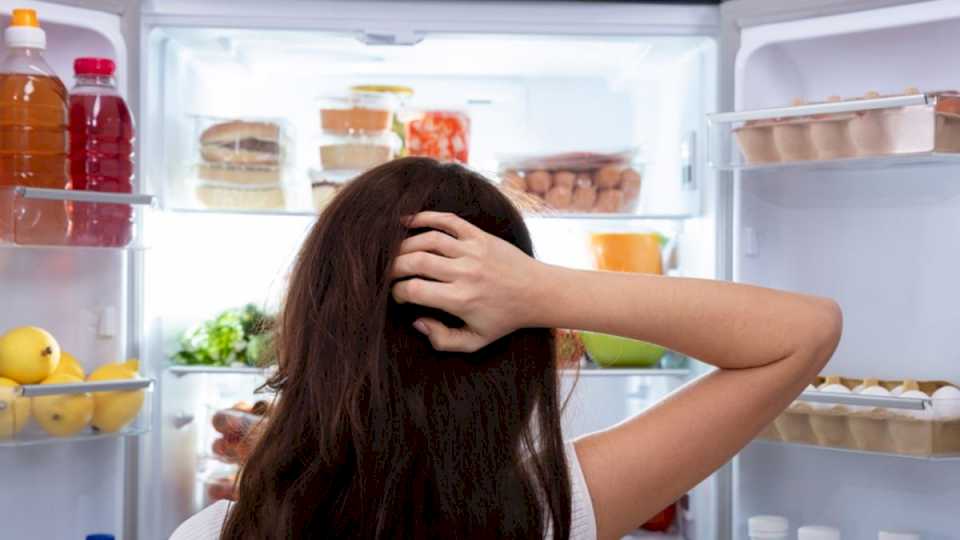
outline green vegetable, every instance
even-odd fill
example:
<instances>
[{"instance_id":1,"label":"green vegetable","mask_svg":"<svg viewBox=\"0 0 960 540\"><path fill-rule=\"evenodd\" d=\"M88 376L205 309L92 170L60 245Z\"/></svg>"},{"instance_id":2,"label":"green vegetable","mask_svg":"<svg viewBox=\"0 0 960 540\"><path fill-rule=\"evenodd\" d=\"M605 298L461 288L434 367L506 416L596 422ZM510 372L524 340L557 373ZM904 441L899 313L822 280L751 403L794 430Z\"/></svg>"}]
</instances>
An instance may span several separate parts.
<instances>
[{"instance_id":1,"label":"green vegetable","mask_svg":"<svg viewBox=\"0 0 960 540\"><path fill-rule=\"evenodd\" d=\"M263 366L273 362L272 333L275 320L254 305L248 304L242 308L225 310L213 319L199 324L188 330L180 339L180 350L172 356L176 364L195 365L227 366L239 363L250 366Z\"/></svg>"}]
</instances>

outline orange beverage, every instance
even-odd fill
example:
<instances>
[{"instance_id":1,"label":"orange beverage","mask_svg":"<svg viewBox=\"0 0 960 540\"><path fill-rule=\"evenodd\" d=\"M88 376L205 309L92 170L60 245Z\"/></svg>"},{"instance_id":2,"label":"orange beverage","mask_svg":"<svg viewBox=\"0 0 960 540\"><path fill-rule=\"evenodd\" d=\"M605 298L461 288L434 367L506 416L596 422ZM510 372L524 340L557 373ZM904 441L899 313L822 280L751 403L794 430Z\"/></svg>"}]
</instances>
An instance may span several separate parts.
<instances>
[{"instance_id":1,"label":"orange beverage","mask_svg":"<svg viewBox=\"0 0 960 540\"><path fill-rule=\"evenodd\" d=\"M45 34L39 26L34 10L14 9L11 23L3 35L9 52L0 66L0 186L16 185L41 188L64 189L68 182L67 138L68 120L68 96L66 88L45 61L42 54L46 44ZM65 206L62 201L47 201L20 199L11 223L0 219L0 226L13 229L13 236L18 243L57 244L65 243L69 227ZM0 237L10 236L10 230L2 230Z\"/></svg>"},{"instance_id":2,"label":"orange beverage","mask_svg":"<svg viewBox=\"0 0 960 540\"><path fill-rule=\"evenodd\" d=\"M611 271L662 274L663 270L661 246L661 236L655 233L597 233L591 235L591 247L597 269Z\"/></svg>"},{"instance_id":3,"label":"orange beverage","mask_svg":"<svg viewBox=\"0 0 960 540\"><path fill-rule=\"evenodd\" d=\"M33 187L64 189L67 183L67 92L62 82L54 76L41 76L13 73L2 73L0 77L0 185L19 185Z\"/></svg>"}]
</instances>

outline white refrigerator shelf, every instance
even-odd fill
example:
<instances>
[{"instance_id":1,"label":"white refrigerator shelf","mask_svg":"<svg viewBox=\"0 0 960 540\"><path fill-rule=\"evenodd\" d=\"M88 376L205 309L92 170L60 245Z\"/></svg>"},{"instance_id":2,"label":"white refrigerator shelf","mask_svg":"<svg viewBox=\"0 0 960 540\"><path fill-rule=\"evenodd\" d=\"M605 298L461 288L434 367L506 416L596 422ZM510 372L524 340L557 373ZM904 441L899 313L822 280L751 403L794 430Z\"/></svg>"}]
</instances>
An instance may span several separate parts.
<instances>
[{"instance_id":1,"label":"white refrigerator shelf","mask_svg":"<svg viewBox=\"0 0 960 540\"><path fill-rule=\"evenodd\" d=\"M139 220L141 214L156 205L153 195L81 191L14 186L0 186L0 248L18 247L52 249L143 249L143 243L136 235L135 225Z\"/></svg>"},{"instance_id":2,"label":"white refrigerator shelf","mask_svg":"<svg viewBox=\"0 0 960 540\"><path fill-rule=\"evenodd\" d=\"M692 374L690 369L632 368L602 368L591 366L584 366L579 368L566 368L561 370L562 376L611 377L671 377L684 378ZM245 375L268 376L272 368L263 368L240 366L235 367L225 366L186 366L176 365L168 367L168 372L179 377L197 374L230 375Z\"/></svg>"},{"instance_id":3,"label":"white refrigerator shelf","mask_svg":"<svg viewBox=\"0 0 960 540\"><path fill-rule=\"evenodd\" d=\"M149 411L151 400L148 394L154 381L146 377L127 380L110 380L56 384L29 384L12 387L0 387L0 448L66 443L136 436L149 432ZM97 412L99 406L107 407L108 412L98 417ZM96 429L96 425L111 431Z\"/></svg>"}]
</instances>

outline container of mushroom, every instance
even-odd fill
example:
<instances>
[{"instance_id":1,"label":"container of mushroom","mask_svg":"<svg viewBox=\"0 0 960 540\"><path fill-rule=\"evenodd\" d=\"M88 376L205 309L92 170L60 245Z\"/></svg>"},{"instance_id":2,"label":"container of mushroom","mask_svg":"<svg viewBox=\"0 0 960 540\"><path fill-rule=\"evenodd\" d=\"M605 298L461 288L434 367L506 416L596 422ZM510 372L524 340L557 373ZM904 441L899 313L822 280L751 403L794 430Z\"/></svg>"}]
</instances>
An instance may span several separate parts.
<instances>
[{"instance_id":1,"label":"container of mushroom","mask_svg":"<svg viewBox=\"0 0 960 540\"><path fill-rule=\"evenodd\" d=\"M641 195L642 173L640 165L636 162L638 152L636 149L612 153L572 152L548 155L504 156L499 161L498 173L501 187L524 211L538 213L631 214L637 211Z\"/></svg>"},{"instance_id":2,"label":"container of mushroom","mask_svg":"<svg viewBox=\"0 0 960 540\"><path fill-rule=\"evenodd\" d=\"M859 379L837 376L821 376L808 386L801 397L796 401L759 435L761 439L844 449L922 457L960 457L960 388L953 383L942 381Z\"/></svg>"}]
</instances>

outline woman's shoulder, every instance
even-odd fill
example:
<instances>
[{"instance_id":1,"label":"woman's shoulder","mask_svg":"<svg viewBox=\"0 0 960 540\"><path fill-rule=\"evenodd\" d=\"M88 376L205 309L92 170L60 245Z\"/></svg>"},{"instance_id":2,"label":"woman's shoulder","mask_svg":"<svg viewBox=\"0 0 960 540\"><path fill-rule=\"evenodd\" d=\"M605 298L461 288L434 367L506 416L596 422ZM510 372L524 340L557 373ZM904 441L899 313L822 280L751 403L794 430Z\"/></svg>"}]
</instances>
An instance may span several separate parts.
<instances>
[{"instance_id":1,"label":"woman's shoulder","mask_svg":"<svg viewBox=\"0 0 960 540\"><path fill-rule=\"evenodd\" d=\"M223 524L230 506L230 501L221 500L205 508L182 523L171 535L170 540L219 540Z\"/></svg>"}]
</instances>

